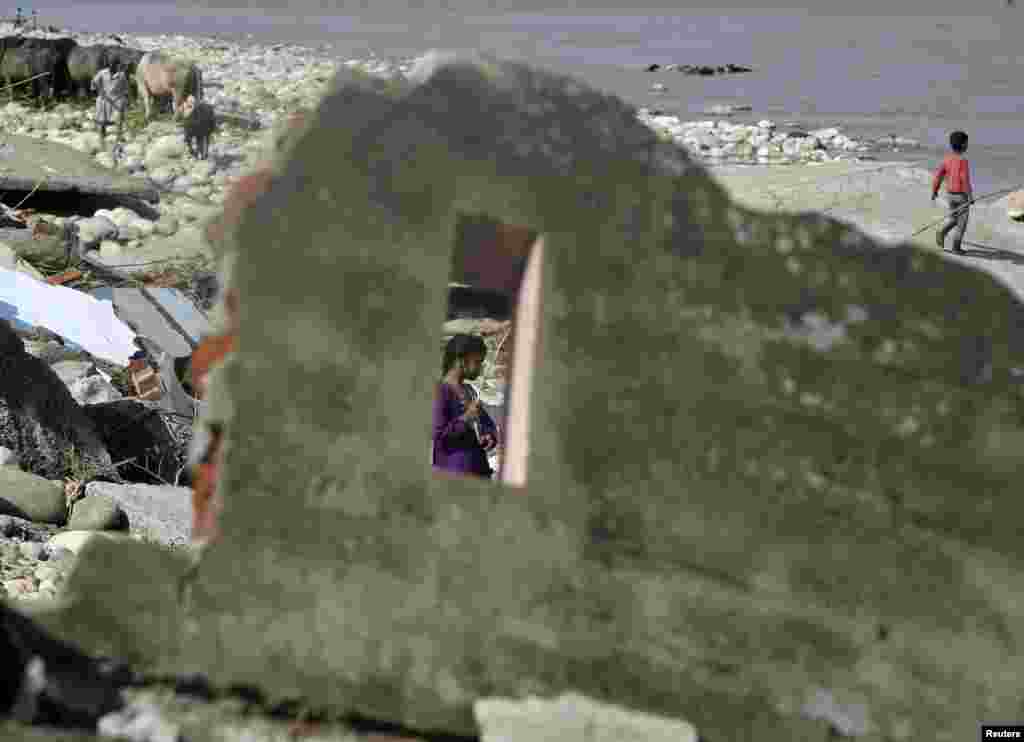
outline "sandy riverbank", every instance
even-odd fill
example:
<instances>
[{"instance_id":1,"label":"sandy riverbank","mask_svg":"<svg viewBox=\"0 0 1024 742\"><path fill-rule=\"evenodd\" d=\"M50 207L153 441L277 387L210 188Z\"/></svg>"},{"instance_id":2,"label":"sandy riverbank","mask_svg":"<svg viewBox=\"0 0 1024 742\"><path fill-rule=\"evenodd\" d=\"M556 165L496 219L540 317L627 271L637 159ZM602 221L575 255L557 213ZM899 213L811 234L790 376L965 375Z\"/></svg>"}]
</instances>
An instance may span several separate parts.
<instances>
[{"instance_id":1,"label":"sandy riverbank","mask_svg":"<svg viewBox=\"0 0 1024 742\"><path fill-rule=\"evenodd\" d=\"M275 44L210 36L102 34L34 31L26 34L51 38L70 36L80 44L120 43L146 51L159 49L193 60L203 69L207 100L219 111L260 123L257 130L227 123L214 137L209 161L196 161L188 154L179 126L166 115L146 124L132 111L122 147L115 159L115 132L102 142L92 120L92 105L62 104L44 111L22 103L0 105L0 131L62 143L93 157L98 164L149 181L160 189L159 218L147 219L126 209L64 217L38 212L31 217L60 224L68 218L89 236L100 231L99 256L108 264L151 271L154 261L209 257L199 227L218 212L232 183L265 157L269 131L293 111L315 108L340 66L357 67L380 77L403 76L417 59L337 59L326 45ZM856 140L843 133L842 127L805 131L769 120L737 124L729 116L689 121L641 107L637 118L661 137L681 145L725 185L740 203L762 211L822 211L853 224L883 240L897 243L943 215L941 207L927 198L930 174L907 162L877 162L867 158L917 145L911 140L897 137L879 141ZM1023 227L1006 219L1004 200L998 199L973 208L967 246L974 252L963 259L995 272L1016 287L1014 255ZM932 230L913 238L916 244L935 250Z\"/></svg>"},{"instance_id":2,"label":"sandy riverbank","mask_svg":"<svg viewBox=\"0 0 1024 742\"><path fill-rule=\"evenodd\" d=\"M937 251L934 239L936 229L931 227L918 234L913 233L945 217L946 205L942 196L934 202L930 201L932 173L906 163L847 163L841 162L809 167L760 167L724 166L712 169L711 173L732 195L739 204L759 211L789 213L818 211L857 227L885 244L912 244L923 249ZM971 210L963 257L945 251L945 258L988 272L996 277L1024 301L1024 225L1007 217L1007 195L978 202Z\"/></svg>"},{"instance_id":3,"label":"sandy riverbank","mask_svg":"<svg viewBox=\"0 0 1024 742\"><path fill-rule=\"evenodd\" d=\"M115 133L111 131L103 142L96 131L91 106L61 104L45 112L23 104L0 104L0 130L65 144L93 157L98 164L150 181L162 192L158 219L148 219L124 209L65 217L38 212L33 217L53 222L59 228L66 218L76 222L90 238L100 233L99 254L103 262L131 270L133 266L152 266L156 260L189 260L206 255L199 229L203 221L217 213L231 184L264 157L268 131L294 110L314 108L340 65L358 67L376 76L398 76L407 73L415 59L337 59L326 45L273 44L211 36L99 34L63 30L30 32L25 35L53 38L71 36L81 45L121 43L145 51L160 49L195 61L203 71L207 100L220 112L260 124L257 130L229 124L214 136L208 161L197 162L188 154L179 126L164 115L146 125L133 110L121 149L115 150ZM647 109L638 109L638 118L662 137L686 147L696 159L711 166L738 161L788 168L827 164L855 163L877 151L914 144L908 141L868 142L851 139L838 128L807 132L766 120L751 124L733 124L727 116L703 121L685 121Z\"/></svg>"}]
</instances>

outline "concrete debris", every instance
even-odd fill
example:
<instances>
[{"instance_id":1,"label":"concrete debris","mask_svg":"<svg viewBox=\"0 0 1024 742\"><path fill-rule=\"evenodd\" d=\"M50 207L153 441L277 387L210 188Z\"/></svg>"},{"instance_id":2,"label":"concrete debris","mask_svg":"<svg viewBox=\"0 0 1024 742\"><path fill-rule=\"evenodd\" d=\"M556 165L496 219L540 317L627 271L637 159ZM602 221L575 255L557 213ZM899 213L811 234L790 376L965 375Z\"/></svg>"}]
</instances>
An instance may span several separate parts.
<instances>
[{"instance_id":1,"label":"concrete debris","mask_svg":"<svg viewBox=\"0 0 1024 742\"><path fill-rule=\"evenodd\" d=\"M91 292L95 298L112 302L116 315L175 358L190 355L204 336L212 331L209 321L179 290L166 288L114 288L104 287Z\"/></svg>"},{"instance_id":2,"label":"concrete debris","mask_svg":"<svg viewBox=\"0 0 1024 742\"><path fill-rule=\"evenodd\" d=\"M22 273L0 268L0 319L20 322L25 325L45 327L75 343L97 357L125 366L137 348L134 343L135 335L113 312L113 307L79 291L61 286L53 286L36 281Z\"/></svg>"}]
</instances>

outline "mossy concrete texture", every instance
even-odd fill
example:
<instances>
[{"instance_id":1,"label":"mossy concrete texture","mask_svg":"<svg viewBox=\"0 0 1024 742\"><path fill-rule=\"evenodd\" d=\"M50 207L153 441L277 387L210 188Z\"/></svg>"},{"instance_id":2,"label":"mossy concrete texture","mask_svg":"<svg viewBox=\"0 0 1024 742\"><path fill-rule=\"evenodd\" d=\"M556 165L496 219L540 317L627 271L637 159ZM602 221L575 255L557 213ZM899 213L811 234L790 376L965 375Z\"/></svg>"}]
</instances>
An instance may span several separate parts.
<instances>
[{"instance_id":1,"label":"mossy concrete texture","mask_svg":"<svg viewBox=\"0 0 1024 742\"><path fill-rule=\"evenodd\" d=\"M88 650L111 652L169 672L203 671L217 684L254 683L272 695L430 729L474 733L472 702L481 696L553 696L570 689L604 701L690 721L706 742L821 740L830 722L800 714L816 687L864 710L867 739L971 739L981 719L1024 719L1024 622L1019 457L1024 429L1024 314L1007 289L988 275L911 246L880 247L864 234L824 216L762 213L733 203L722 185L635 120L632 108L571 79L496 60L444 64L419 85L382 84L344 71L295 148L281 178L242 217L235 277L242 297L240 345L213 389L228 412L222 540L209 547L194 577L183 558L140 544L89 544L70 579L68 603L39 620ZM543 301L530 412L529 480L522 489L487 481L434 478L423 462L455 225L460 214L480 212L543 233Z\"/></svg>"}]
</instances>

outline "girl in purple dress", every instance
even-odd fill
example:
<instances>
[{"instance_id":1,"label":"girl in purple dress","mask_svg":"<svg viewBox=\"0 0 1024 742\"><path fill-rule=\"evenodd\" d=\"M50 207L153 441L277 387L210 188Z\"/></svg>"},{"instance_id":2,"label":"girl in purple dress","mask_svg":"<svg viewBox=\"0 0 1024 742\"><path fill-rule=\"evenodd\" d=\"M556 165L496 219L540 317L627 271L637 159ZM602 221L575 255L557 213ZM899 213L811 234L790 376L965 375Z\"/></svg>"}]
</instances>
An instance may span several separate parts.
<instances>
[{"instance_id":1,"label":"girl in purple dress","mask_svg":"<svg viewBox=\"0 0 1024 742\"><path fill-rule=\"evenodd\" d=\"M473 388L464 381L479 378L487 351L483 339L479 336L458 334L449 341L444 352L443 377L434 400L432 437L433 441L432 463L435 468L455 473L490 478L494 473L486 454L497 445L497 426L483 407Z\"/></svg>"}]
</instances>

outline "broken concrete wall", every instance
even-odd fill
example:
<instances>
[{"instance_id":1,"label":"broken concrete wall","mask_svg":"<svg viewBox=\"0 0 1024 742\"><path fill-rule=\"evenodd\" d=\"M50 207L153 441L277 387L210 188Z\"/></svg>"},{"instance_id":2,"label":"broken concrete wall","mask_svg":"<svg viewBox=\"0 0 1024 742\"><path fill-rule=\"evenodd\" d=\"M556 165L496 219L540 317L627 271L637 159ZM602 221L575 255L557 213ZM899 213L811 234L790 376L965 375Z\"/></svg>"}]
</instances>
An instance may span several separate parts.
<instances>
[{"instance_id":1,"label":"broken concrete wall","mask_svg":"<svg viewBox=\"0 0 1024 742\"><path fill-rule=\"evenodd\" d=\"M629 107L567 78L486 59L443 67L419 87L408 87L341 74L280 177L242 216L234 277L242 297L240 343L212 388L228 421L221 540L209 547L193 580L182 560L139 544L93 544L83 552L66 607L40 619L81 646L173 671L203 671L217 684L250 683L272 694L430 729L473 733L472 703L481 696L554 696L571 689L603 701L689 721L707 741L822 739L832 728L868 739L966 739L982 720L1024 717L1022 569L1018 459L1022 437L1022 310L992 278L915 249L881 247L826 217L766 216L736 207L708 175L637 122ZM437 342L458 214L481 212L543 233L541 333L531 397L529 479L525 489L479 480L434 478L422 459L438 362Z\"/></svg>"}]
</instances>

